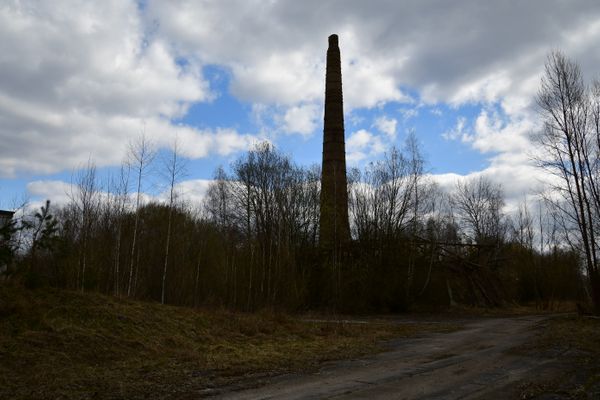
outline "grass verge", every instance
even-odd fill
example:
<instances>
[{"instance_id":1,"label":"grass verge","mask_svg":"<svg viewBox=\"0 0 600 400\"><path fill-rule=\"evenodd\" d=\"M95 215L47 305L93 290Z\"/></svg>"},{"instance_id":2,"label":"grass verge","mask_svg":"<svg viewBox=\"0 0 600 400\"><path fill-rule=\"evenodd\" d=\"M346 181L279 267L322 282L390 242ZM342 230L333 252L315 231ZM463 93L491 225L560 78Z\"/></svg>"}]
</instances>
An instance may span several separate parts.
<instances>
[{"instance_id":1,"label":"grass verge","mask_svg":"<svg viewBox=\"0 0 600 400\"><path fill-rule=\"evenodd\" d=\"M0 398L23 399L86 399L197 398L209 388L229 384L250 376L255 377L311 369L328 360L349 358L380 350L384 339L413 336L421 333L451 331L457 327L447 324L395 324L384 321L372 324L359 324L332 322L308 322L296 317L274 313L243 314L224 310L199 310L133 301L95 294L85 294L47 289L31 291L13 287L0 286Z\"/></svg>"}]
</instances>

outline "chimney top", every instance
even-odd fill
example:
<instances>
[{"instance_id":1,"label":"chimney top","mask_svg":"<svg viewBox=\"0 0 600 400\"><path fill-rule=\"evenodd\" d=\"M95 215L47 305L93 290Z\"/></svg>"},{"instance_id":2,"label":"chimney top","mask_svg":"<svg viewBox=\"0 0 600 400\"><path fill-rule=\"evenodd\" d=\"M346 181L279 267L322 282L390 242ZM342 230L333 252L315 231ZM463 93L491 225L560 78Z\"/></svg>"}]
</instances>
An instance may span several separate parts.
<instances>
[{"instance_id":1,"label":"chimney top","mask_svg":"<svg viewBox=\"0 0 600 400\"><path fill-rule=\"evenodd\" d=\"M328 39L329 39L329 46L332 47L337 47L338 45L338 36L337 34L334 34L330 35Z\"/></svg>"}]
</instances>

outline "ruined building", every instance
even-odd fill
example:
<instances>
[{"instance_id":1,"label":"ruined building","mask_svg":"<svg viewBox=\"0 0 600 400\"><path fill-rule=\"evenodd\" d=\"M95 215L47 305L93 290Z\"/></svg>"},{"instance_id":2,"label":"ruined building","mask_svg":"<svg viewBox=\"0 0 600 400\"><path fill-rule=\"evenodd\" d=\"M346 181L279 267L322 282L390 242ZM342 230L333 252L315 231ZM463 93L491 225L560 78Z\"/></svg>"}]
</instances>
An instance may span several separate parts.
<instances>
[{"instance_id":1,"label":"ruined building","mask_svg":"<svg viewBox=\"0 0 600 400\"><path fill-rule=\"evenodd\" d=\"M343 106L340 52L337 35L330 35L329 44L327 54L324 124L320 208L320 244L322 249L326 251L338 251L350 238L348 211L348 199L346 169Z\"/></svg>"}]
</instances>

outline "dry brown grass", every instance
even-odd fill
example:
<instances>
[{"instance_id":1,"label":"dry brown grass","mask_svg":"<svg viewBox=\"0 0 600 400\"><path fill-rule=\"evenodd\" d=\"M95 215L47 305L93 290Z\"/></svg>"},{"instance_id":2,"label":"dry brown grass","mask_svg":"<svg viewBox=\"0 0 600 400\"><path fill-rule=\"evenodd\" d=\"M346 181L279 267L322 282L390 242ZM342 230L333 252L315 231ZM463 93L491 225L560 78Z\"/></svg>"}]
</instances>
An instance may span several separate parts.
<instances>
[{"instance_id":1,"label":"dry brown grass","mask_svg":"<svg viewBox=\"0 0 600 400\"><path fill-rule=\"evenodd\" d=\"M396 324L384 322L373 324L359 324L327 322L307 322L292 316L269 312L253 314L237 313L225 310L199 310L126 300L106 296L54 290L29 291L18 288L0 286L0 398L23 399L100 398L104 399L171 398L196 398L203 389L238 381L247 375L258 376L314 368L324 361L352 357L379 350L384 339L414 335L425 332L453 330L454 326L439 324Z\"/></svg>"}]
</instances>

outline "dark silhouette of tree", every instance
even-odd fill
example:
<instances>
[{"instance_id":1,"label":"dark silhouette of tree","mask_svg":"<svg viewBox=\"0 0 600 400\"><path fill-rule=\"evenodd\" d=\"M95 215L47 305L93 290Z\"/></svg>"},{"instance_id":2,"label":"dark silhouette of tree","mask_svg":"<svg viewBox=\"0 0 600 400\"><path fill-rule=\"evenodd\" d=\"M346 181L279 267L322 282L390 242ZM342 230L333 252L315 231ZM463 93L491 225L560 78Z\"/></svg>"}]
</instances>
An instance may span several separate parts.
<instances>
[{"instance_id":1,"label":"dark silhouette of tree","mask_svg":"<svg viewBox=\"0 0 600 400\"><path fill-rule=\"evenodd\" d=\"M394 148L362 169L355 168L346 176L340 57L336 35L329 37L326 86L323 166L301 167L269 143L260 143L237 157L228 167L218 168L202 202L194 203L175 192L184 168L177 147L169 154L162 172L166 175L167 202L144 195L155 153L144 135L130 145L129 161L104 189L99 185L92 160L78 175L68 203L51 211L49 202L34 214L23 218L21 236L31 239L24 245L11 248L16 280L24 276L26 283L95 291L188 306L215 305L252 311L265 307L292 310L323 308L351 312L405 311L415 305L443 305L468 304L494 306L509 302L535 301L538 306L552 308L556 301L581 299L584 275L595 302L599 299L596 232L600 221L600 199L597 180L600 164L600 83L588 88L582 82L578 67L559 54L551 55L538 100L547 121L539 140L546 152L542 165L558 177L554 191L563 197L540 212L537 227L529 207L523 203L511 220L504 213L504 195L500 187L483 178L464 181L446 193L426 175L426 163L414 132L400 149ZM583 275L580 269L580 259L587 266ZM559 235L562 226L566 240Z\"/></svg>"},{"instance_id":2,"label":"dark silhouette of tree","mask_svg":"<svg viewBox=\"0 0 600 400\"><path fill-rule=\"evenodd\" d=\"M164 161L165 175L168 185L169 194L168 205L169 211L167 225L167 231L165 241L165 246L164 265L162 278L161 295L161 303L165 304L165 289L167 274L173 224L173 213L175 205L176 197L175 187L178 182L186 173L186 165L179 153L179 145L176 138L171 149L170 154Z\"/></svg>"},{"instance_id":3,"label":"dark silhouette of tree","mask_svg":"<svg viewBox=\"0 0 600 400\"><path fill-rule=\"evenodd\" d=\"M97 186L96 169L95 165L90 159L86 166L77 175L70 194L69 194L78 216L78 224L80 224L78 245L80 252L78 274L80 282L78 284L82 292L85 290L86 278L86 274L88 267L88 257L92 225L99 218L100 206L99 191Z\"/></svg>"},{"instance_id":4,"label":"dark silhouette of tree","mask_svg":"<svg viewBox=\"0 0 600 400\"><path fill-rule=\"evenodd\" d=\"M506 230L502 209L504 205L504 200L501 188L485 178L480 177L473 180L465 182L458 182L455 190L450 199L450 202L456 214L459 223L462 227L468 241L478 244L497 244L503 241Z\"/></svg>"},{"instance_id":5,"label":"dark silhouette of tree","mask_svg":"<svg viewBox=\"0 0 600 400\"><path fill-rule=\"evenodd\" d=\"M129 163L135 174L136 186L135 219L131 244L129 274L127 286L127 296L131 296L135 291L135 287L138 277L139 267L139 263L136 262L139 254L138 243L140 215L139 211L141 202L142 188L143 179L147 173L156 155L155 150L143 132L136 140L130 143L129 150Z\"/></svg>"},{"instance_id":6,"label":"dark silhouette of tree","mask_svg":"<svg viewBox=\"0 0 600 400\"><path fill-rule=\"evenodd\" d=\"M16 247L13 237L16 232L17 232L16 221L12 219L13 214L12 212L0 211L2 214L0 218L0 268L8 268L14 258Z\"/></svg>"},{"instance_id":7,"label":"dark silhouette of tree","mask_svg":"<svg viewBox=\"0 0 600 400\"><path fill-rule=\"evenodd\" d=\"M581 252L591 291L591 296L595 307L596 313L600 313L600 273L598 267L598 242L597 233L600 221L600 180L600 87L596 82L591 89L584 82L579 66L559 52L553 52L549 56L545 66L545 72L537 98L537 102L544 119L544 129L537 139L540 146L544 153L539 158L540 166L557 178L552 190L560 196L561 200L552 202L555 208L560 210L568 236L567 241Z\"/></svg>"},{"instance_id":8,"label":"dark silhouette of tree","mask_svg":"<svg viewBox=\"0 0 600 400\"><path fill-rule=\"evenodd\" d=\"M27 285L33 287L43 284L38 257L40 252L48 252L53 250L57 241L56 234L58 227L58 222L50 211L50 200L46 200L45 205L41 206L40 209L31 216L22 221L22 229L28 232L30 238L29 259L26 281Z\"/></svg>"}]
</instances>

